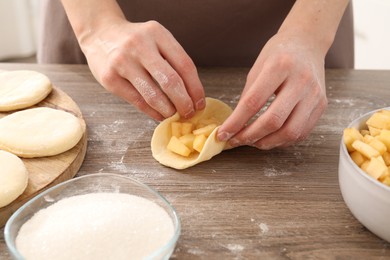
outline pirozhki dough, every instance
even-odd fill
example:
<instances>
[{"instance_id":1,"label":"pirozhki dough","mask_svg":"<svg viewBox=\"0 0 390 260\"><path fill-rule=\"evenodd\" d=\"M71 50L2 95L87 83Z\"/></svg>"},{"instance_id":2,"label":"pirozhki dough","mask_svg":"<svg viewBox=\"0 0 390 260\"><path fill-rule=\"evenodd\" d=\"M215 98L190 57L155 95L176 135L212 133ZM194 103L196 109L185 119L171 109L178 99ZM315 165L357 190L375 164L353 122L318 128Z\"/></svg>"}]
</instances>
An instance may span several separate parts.
<instances>
[{"instance_id":1,"label":"pirozhki dough","mask_svg":"<svg viewBox=\"0 0 390 260\"><path fill-rule=\"evenodd\" d=\"M44 99L52 90L52 85L48 77L40 73L35 71L21 70L15 71L0 71L0 111L8 111L25 108L29 107L38 103Z\"/></svg>"},{"instance_id":2,"label":"pirozhki dough","mask_svg":"<svg viewBox=\"0 0 390 260\"><path fill-rule=\"evenodd\" d=\"M17 198L23 193L27 186L28 182L28 173L26 168L22 160L13 154L5 151L0 150L0 208L5 206L9 204Z\"/></svg>"},{"instance_id":3,"label":"pirozhki dough","mask_svg":"<svg viewBox=\"0 0 390 260\"><path fill-rule=\"evenodd\" d=\"M78 118L72 114L64 111L45 107L38 107L17 112L0 119L0 149L8 151L22 157L28 158L50 156L62 153L74 147L79 141L83 134L83 128Z\"/></svg>"},{"instance_id":4,"label":"pirozhki dough","mask_svg":"<svg viewBox=\"0 0 390 260\"><path fill-rule=\"evenodd\" d=\"M216 135L219 127L215 128L211 134L209 135L201 152L193 154L188 157L184 157L168 150L167 146L171 137L171 132L170 128L172 122L180 121L180 117L178 113L162 121L156 128L152 137L151 144L152 155L157 161L164 165L177 169L184 169L195 165L199 163L210 159L221 152L225 149L226 142L218 142ZM190 119L185 121L195 124L200 120L212 117L216 119L221 125L232 112L232 109L225 103L219 100L211 98L206 98L206 106L204 110L198 112Z\"/></svg>"}]
</instances>

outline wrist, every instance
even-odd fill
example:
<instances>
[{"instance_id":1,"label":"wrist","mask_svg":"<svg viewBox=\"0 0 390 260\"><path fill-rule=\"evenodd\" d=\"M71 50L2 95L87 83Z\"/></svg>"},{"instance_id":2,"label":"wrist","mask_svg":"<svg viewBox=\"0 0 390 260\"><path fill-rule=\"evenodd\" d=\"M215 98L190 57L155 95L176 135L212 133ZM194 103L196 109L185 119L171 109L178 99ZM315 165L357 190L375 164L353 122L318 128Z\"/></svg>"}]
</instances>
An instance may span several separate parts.
<instances>
[{"instance_id":1,"label":"wrist","mask_svg":"<svg viewBox=\"0 0 390 260\"><path fill-rule=\"evenodd\" d=\"M281 33L286 33L292 35L296 35L311 43L320 51L325 54L327 53L333 42L340 22L346 8L349 2L348 0L297 0L293 7L281 26L278 32Z\"/></svg>"},{"instance_id":2,"label":"wrist","mask_svg":"<svg viewBox=\"0 0 390 260\"><path fill-rule=\"evenodd\" d=\"M329 34L323 33L318 33L318 31L313 31L307 28L295 26L292 28L286 26L279 29L277 34L282 34L292 39L293 40L297 40L303 44L306 48L310 48L314 50L322 56L325 57L327 52L332 44L334 39L334 34L330 33Z\"/></svg>"},{"instance_id":3,"label":"wrist","mask_svg":"<svg viewBox=\"0 0 390 260\"><path fill-rule=\"evenodd\" d=\"M81 1L77 0L61 0L64 7L74 32L79 43L81 45L85 42L96 32L107 26L111 26L113 22L126 19L122 11L116 1L114 0L98 1L101 3L96 4L95 0L85 0Z\"/></svg>"}]
</instances>

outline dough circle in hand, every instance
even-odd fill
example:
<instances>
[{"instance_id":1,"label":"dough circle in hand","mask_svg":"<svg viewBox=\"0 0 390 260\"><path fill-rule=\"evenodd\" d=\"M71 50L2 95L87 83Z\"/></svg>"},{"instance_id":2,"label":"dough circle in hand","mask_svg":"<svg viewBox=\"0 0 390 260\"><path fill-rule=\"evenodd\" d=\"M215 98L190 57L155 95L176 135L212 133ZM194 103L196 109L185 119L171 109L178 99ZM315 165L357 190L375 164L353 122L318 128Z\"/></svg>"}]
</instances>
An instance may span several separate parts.
<instances>
[{"instance_id":1,"label":"dough circle in hand","mask_svg":"<svg viewBox=\"0 0 390 260\"><path fill-rule=\"evenodd\" d=\"M38 103L44 99L52 90L52 86L51 82L48 77L40 73L35 71L23 70L18 70L16 71L0 71L0 111L8 111L20 109L29 107Z\"/></svg>"},{"instance_id":2,"label":"dough circle in hand","mask_svg":"<svg viewBox=\"0 0 390 260\"><path fill-rule=\"evenodd\" d=\"M176 121L196 123L202 119L214 118L221 124L225 121L232 112L232 109L225 103L219 100L211 98L206 98L206 105L205 109L196 112L196 113L190 120L181 120L179 114L177 113L161 122L156 128L152 137L151 144L152 155L157 161L164 165L177 169L184 169L195 165L199 163L210 159L221 152L225 149L226 142L219 142L216 137L218 127L214 129L207 139L205 145L200 153L195 153L187 157L182 156L172 152L167 149L167 146L172 135L171 132L171 123Z\"/></svg>"},{"instance_id":3,"label":"dough circle in hand","mask_svg":"<svg viewBox=\"0 0 390 260\"><path fill-rule=\"evenodd\" d=\"M0 150L0 208L5 206L9 204L22 194L26 188L28 183L28 173L26 168L22 160L13 154L2 150Z\"/></svg>"},{"instance_id":4,"label":"dough circle in hand","mask_svg":"<svg viewBox=\"0 0 390 260\"><path fill-rule=\"evenodd\" d=\"M79 141L83 134L83 128L78 118L72 114L64 111L45 107L38 107L17 112L0 119L0 149L8 151L21 157L30 158L56 155L66 151L74 147Z\"/></svg>"}]
</instances>

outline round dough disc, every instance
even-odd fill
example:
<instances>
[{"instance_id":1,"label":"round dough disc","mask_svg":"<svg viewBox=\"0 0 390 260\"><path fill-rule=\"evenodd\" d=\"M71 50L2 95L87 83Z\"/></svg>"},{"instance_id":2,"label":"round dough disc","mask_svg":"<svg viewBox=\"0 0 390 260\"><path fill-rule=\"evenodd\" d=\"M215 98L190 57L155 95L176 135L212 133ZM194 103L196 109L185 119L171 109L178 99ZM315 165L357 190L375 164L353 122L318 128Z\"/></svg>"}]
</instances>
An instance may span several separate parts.
<instances>
[{"instance_id":1,"label":"round dough disc","mask_svg":"<svg viewBox=\"0 0 390 260\"><path fill-rule=\"evenodd\" d=\"M0 71L0 111L9 111L29 107L38 103L44 99L52 90L52 85L48 77L40 73L35 71L23 70L19 70L15 71Z\"/></svg>"},{"instance_id":2,"label":"round dough disc","mask_svg":"<svg viewBox=\"0 0 390 260\"><path fill-rule=\"evenodd\" d=\"M0 148L25 158L40 157L56 155L66 151L74 147L79 141L83 134L83 129L77 117L70 113L60 110L44 107L38 107L17 112L0 119Z\"/></svg>"},{"instance_id":3,"label":"round dough disc","mask_svg":"<svg viewBox=\"0 0 390 260\"><path fill-rule=\"evenodd\" d=\"M26 188L28 183L28 173L26 168L22 160L13 154L5 151L0 150L0 208L5 206L9 204L22 194Z\"/></svg>"},{"instance_id":4,"label":"round dough disc","mask_svg":"<svg viewBox=\"0 0 390 260\"><path fill-rule=\"evenodd\" d=\"M167 146L171 137L171 122L180 121L180 117L177 112L175 115L162 121L156 128L152 137L151 144L152 154L155 159L162 164L177 169L184 169L195 165L199 163L210 159L221 152L226 148L226 142L219 142L216 137L218 127L214 129L207 139L201 152L202 153L195 153L187 157L176 154L168 150ZM202 119L213 118L217 120L221 125L232 112L232 109L225 103L219 100L211 98L206 98L206 106L204 110L198 112L190 119L185 121L195 124Z\"/></svg>"}]
</instances>

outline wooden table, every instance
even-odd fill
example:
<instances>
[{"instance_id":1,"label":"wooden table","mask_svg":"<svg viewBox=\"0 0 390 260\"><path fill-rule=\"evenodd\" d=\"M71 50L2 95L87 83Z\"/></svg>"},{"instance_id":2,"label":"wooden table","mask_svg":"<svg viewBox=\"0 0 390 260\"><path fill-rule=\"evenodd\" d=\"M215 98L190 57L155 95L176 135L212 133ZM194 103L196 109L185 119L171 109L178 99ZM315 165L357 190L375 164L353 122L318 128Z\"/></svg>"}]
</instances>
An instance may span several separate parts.
<instances>
[{"instance_id":1,"label":"wooden table","mask_svg":"<svg viewBox=\"0 0 390 260\"><path fill-rule=\"evenodd\" d=\"M390 71L367 71L327 70L327 90L329 101L328 108L311 135L307 140L293 147L265 151L244 147L226 151L209 161L183 171L178 171L161 165L153 159L150 149L150 140L157 123L106 91L96 82L86 66L74 65L0 64L0 69L32 69L44 73L60 88L73 98L81 108L88 127L88 148L86 157L78 175L106 172L130 176L155 188L173 204L181 218L182 232L172 258L177 259L335 259L381 259L390 258L390 244L380 239L367 230L353 217L343 201L338 184L338 151L343 128L354 118L373 109L390 106ZM223 68L217 69L200 69L199 73L206 90L207 96L218 98L235 107L246 78L247 69ZM0 259L10 259L4 240L3 229L0 229Z\"/></svg>"}]
</instances>

